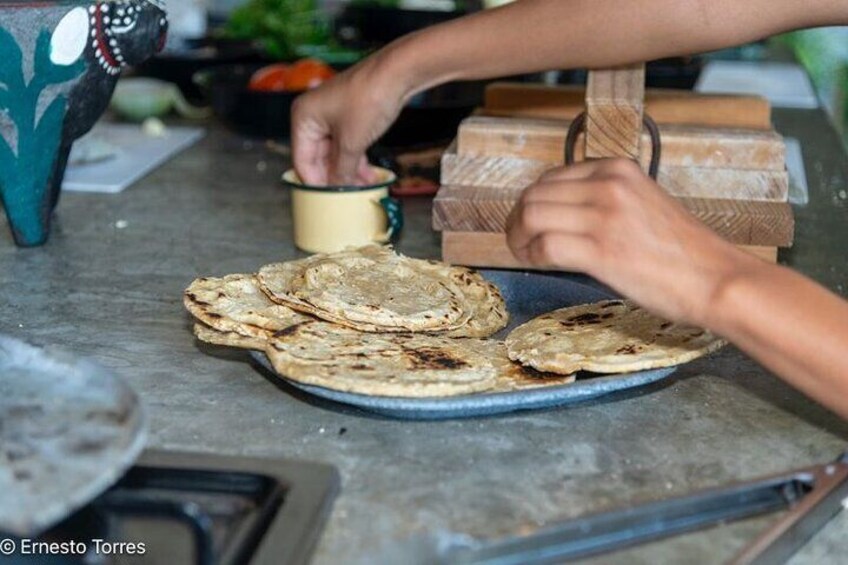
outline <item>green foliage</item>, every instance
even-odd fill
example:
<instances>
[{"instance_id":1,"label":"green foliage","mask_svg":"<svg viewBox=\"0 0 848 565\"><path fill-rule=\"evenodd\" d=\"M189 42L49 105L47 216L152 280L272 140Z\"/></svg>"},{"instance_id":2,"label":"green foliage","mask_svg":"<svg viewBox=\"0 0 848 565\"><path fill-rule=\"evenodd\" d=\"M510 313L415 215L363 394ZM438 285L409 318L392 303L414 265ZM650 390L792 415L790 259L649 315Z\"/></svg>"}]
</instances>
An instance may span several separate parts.
<instances>
[{"instance_id":1,"label":"green foliage","mask_svg":"<svg viewBox=\"0 0 848 565\"><path fill-rule=\"evenodd\" d=\"M826 106L848 137L848 27L830 27L797 31L779 36L775 41L789 47L794 53L799 62L806 68Z\"/></svg>"},{"instance_id":2,"label":"green foliage","mask_svg":"<svg viewBox=\"0 0 848 565\"><path fill-rule=\"evenodd\" d=\"M297 57L298 47L305 45L324 45L331 42L330 26L326 17L318 10L316 0L249 0L246 4L235 10L231 15L225 30L228 36L237 39L258 40L270 56L279 59L292 59Z\"/></svg>"}]
</instances>

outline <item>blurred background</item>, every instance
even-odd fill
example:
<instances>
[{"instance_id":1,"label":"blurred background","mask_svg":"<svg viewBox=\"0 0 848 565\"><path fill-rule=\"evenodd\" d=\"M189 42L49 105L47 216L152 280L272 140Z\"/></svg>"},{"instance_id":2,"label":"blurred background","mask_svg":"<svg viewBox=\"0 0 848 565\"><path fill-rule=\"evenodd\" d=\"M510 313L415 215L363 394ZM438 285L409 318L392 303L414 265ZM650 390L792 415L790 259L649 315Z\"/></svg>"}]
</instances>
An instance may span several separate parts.
<instances>
[{"instance_id":1,"label":"blurred background","mask_svg":"<svg viewBox=\"0 0 848 565\"><path fill-rule=\"evenodd\" d=\"M176 83L189 100L195 103L209 103L212 76L198 77L197 72L212 67L236 64L253 66L281 61L290 63L305 57L318 58L339 71L375 49L406 33L471 12L504 3L500 0L181 0L168 2L172 29L167 50L138 73ZM792 33L769 41L702 57L653 62L648 71L649 87L693 88L705 63L713 58L757 61L766 58L798 62L809 72L817 96L845 136L848 126L848 28L825 28ZM586 77L582 71L573 71L511 78L521 80L567 83L579 83ZM472 89L449 92L454 97L475 97ZM229 68L241 79L246 79L246 69ZM455 101L471 107L477 102L469 99ZM450 101L441 96L438 103L443 104Z\"/></svg>"}]
</instances>

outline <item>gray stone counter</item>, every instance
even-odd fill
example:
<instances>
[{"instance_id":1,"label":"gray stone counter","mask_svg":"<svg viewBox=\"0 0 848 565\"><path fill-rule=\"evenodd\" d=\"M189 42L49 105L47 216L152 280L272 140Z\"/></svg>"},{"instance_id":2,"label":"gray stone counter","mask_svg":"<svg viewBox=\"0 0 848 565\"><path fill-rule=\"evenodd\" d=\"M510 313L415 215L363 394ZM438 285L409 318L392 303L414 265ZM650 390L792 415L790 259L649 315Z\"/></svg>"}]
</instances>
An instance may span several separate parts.
<instances>
[{"instance_id":1,"label":"gray stone counter","mask_svg":"<svg viewBox=\"0 0 848 565\"><path fill-rule=\"evenodd\" d=\"M57 344L94 359L125 376L146 402L152 420L151 447L231 454L300 458L331 463L340 469L344 486L315 557L320 565L347 562L358 556L372 562L379 551L390 562L391 545L428 532L454 531L484 538L505 535L583 513L650 500L833 459L847 445L848 425L785 385L733 348L681 368L673 379L661 385L570 408L483 419L421 423L382 419L307 398L252 367L244 354L199 346L190 332L190 322L181 305L181 292L194 277L255 270L264 263L300 256L291 243L288 196L277 180L286 163L257 143L248 143L214 127L207 138L120 195L64 194L51 242L43 249L19 250L12 245L4 220L0 220L0 331L40 345ZM812 204L798 210L798 245L782 259L844 295L848 286L848 167L837 138L819 112L781 112L776 122L783 132L803 140ZM746 543L770 519L759 519L654 544L599 560L605 563L720 562ZM430 229L429 200L407 199L408 224L400 249L413 256L438 257L438 239ZM848 551L848 517L835 520L797 558L798 562L838 563Z\"/></svg>"}]
</instances>

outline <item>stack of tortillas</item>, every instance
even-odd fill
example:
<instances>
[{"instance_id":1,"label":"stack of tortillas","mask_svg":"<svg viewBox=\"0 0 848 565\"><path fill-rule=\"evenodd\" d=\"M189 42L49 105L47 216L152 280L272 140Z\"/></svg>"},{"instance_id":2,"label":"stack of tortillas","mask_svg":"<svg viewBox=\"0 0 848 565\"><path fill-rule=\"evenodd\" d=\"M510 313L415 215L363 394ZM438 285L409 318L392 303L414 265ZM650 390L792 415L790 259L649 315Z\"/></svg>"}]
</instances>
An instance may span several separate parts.
<instances>
[{"instance_id":1,"label":"stack of tortillas","mask_svg":"<svg viewBox=\"0 0 848 565\"><path fill-rule=\"evenodd\" d=\"M565 363L563 356L581 349L591 358L599 351L588 333L573 336L575 325L538 326L545 318L519 327L509 338L510 347L490 337L508 324L508 312L499 290L474 270L405 257L386 247L372 246L263 266L258 273L196 279L185 292L184 305L197 320L193 332L203 342L263 351L279 375L300 383L360 394L402 397L433 397L523 390L572 383L577 369L598 370L597 365ZM652 360L664 358L664 341L643 344ZM612 372L635 370L630 365L607 363ZM669 365L692 358L676 352ZM605 332L616 323L611 319L604 319ZM614 346L615 337L607 338L607 348ZM680 344L680 351L691 349Z\"/></svg>"},{"instance_id":2,"label":"stack of tortillas","mask_svg":"<svg viewBox=\"0 0 848 565\"><path fill-rule=\"evenodd\" d=\"M503 342L486 338L504 328L509 320L506 307L498 289L473 270L404 257L385 247L372 246L265 266L256 274L236 274L218 278L198 278L185 290L184 305L197 320L193 331L199 339L208 343L264 351L277 373L296 382L362 394L407 397L447 396L480 392L503 392L573 382L573 376L546 375L509 361Z\"/></svg>"}]
</instances>

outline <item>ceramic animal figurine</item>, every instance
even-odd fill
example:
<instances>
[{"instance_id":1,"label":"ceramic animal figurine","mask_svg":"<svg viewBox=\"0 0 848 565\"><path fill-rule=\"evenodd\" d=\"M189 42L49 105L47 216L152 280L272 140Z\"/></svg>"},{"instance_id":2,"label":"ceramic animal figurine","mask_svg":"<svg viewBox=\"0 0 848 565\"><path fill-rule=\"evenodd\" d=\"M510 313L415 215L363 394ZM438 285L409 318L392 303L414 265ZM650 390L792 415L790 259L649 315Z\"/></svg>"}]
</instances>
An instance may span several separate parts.
<instances>
[{"instance_id":1,"label":"ceramic animal figurine","mask_svg":"<svg viewBox=\"0 0 848 565\"><path fill-rule=\"evenodd\" d=\"M38 246L46 242L49 234L51 217L57 203L71 147L74 141L89 131L106 109L123 66L141 63L164 47L168 24L163 0L54 0L50 2L5 2L0 0L0 109L0 195L15 242L22 247Z\"/></svg>"}]
</instances>

